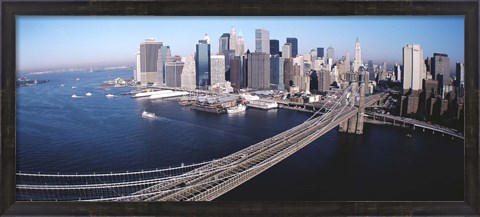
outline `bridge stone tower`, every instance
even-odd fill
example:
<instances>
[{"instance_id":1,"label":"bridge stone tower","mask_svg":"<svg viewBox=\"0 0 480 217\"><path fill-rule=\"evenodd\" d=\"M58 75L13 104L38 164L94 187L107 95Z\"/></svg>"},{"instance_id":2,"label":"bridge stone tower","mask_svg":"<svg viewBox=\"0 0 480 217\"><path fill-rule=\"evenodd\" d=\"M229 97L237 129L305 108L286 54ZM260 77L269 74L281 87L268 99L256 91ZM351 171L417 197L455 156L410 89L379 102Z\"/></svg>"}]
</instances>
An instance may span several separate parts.
<instances>
[{"instance_id":1,"label":"bridge stone tower","mask_svg":"<svg viewBox=\"0 0 480 217\"><path fill-rule=\"evenodd\" d=\"M365 91L365 84L364 79L365 73L360 72L359 74L355 73L351 76L351 85L353 90L358 89L358 91L355 91L349 96L353 98L350 102L350 107L358 106L358 113L354 116L345 121L339 125L339 131L342 132L359 134L363 134L364 116ZM359 101L358 105L355 105L356 100L358 95ZM359 84L360 88L357 88Z\"/></svg>"}]
</instances>

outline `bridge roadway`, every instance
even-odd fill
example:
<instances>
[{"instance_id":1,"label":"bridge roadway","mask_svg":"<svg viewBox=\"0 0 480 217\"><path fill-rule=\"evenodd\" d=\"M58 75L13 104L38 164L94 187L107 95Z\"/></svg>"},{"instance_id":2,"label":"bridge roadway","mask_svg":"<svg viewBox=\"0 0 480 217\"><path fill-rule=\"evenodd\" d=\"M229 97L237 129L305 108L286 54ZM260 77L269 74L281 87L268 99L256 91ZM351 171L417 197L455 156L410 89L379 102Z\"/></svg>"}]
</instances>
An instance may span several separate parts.
<instances>
[{"instance_id":1,"label":"bridge roadway","mask_svg":"<svg viewBox=\"0 0 480 217\"><path fill-rule=\"evenodd\" d=\"M348 103L344 101L346 94L343 94L339 101L321 116L312 118L301 124L270 138L248 147L225 157L196 165L183 174L159 178L128 182L117 182L101 184L55 185L37 185L33 184L17 185L17 189L26 191L42 189L51 190L69 190L76 189L82 191L93 189L98 192L98 189L104 189L97 194L102 194L106 191L118 191L118 195L108 197L93 197L89 196L80 200L107 201L207 201L212 200L254 177L289 156L318 138L352 116L357 115L358 107L349 107ZM369 105L382 98L379 94L366 97L365 103ZM123 188L137 186L135 193L120 193L119 188ZM108 174L100 175L85 175L96 179L100 176L104 177ZM142 176L151 171L141 172ZM17 174L17 176L27 176L27 174ZM78 175L72 175L75 179ZM110 176L117 176L115 173ZM127 172L126 176L130 176Z\"/></svg>"},{"instance_id":2,"label":"bridge roadway","mask_svg":"<svg viewBox=\"0 0 480 217\"><path fill-rule=\"evenodd\" d=\"M398 124L399 123L407 124L413 126L413 129L418 128L422 128L437 132L461 139L464 139L464 135L456 130L436 125L433 125L422 121L409 118L406 118L395 116L388 114L370 113L366 113L365 117L371 118L376 121L382 121L384 122L389 121L394 123L395 125L395 120Z\"/></svg>"}]
</instances>

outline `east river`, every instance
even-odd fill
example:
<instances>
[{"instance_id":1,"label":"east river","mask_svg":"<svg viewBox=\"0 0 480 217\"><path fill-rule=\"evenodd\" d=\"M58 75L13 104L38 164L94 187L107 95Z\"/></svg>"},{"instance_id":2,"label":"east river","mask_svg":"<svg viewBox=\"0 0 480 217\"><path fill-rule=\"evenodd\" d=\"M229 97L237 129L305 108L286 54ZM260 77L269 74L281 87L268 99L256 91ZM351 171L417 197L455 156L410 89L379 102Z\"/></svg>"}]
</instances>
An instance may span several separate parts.
<instances>
[{"instance_id":1,"label":"east river","mask_svg":"<svg viewBox=\"0 0 480 217\"><path fill-rule=\"evenodd\" d=\"M131 171L160 168L207 161L228 155L288 129L306 120L312 114L284 109L267 110L248 109L242 114L215 114L193 110L179 105L176 99L152 100L145 98L134 99L120 93L130 91L128 87L105 90L97 87L104 81L120 77L132 77L132 70L118 69L98 72L66 72L29 76L30 79L47 79L51 82L33 86L17 88L16 122L17 144L17 171L51 173L90 173ZM283 161L254 178L216 199L227 201L298 200L302 201L355 200L410 200L447 201L463 200L464 148L462 140L416 131L385 125L366 124L364 134L360 136L340 133L334 129ZM158 118L153 120L141 118L143 110L156 113ZM109 99L104 96L109 93L117 96ZM82 98L71 98L73 94L86 97ZM90 91L93 96L84 96ZM413 137L405 137L410 132Z\"/></svg>"}]
</instances>

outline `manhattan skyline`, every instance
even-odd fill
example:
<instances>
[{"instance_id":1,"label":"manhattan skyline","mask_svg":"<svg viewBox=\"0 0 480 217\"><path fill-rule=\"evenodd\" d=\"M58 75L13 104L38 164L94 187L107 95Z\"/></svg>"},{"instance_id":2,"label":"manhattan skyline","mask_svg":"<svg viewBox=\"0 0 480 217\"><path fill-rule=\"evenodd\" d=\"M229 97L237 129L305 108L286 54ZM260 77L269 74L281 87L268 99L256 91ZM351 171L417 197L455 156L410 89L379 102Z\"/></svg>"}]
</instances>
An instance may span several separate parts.
<instances>
[{"instance_id":1,"label":"manhattan skyline","mask_svg":"<svg viewBox=\"0 0 480 217\"><path fill-rule=\"evenodd\" d=\"M51 16L20 16L17 20L17 71L51 70L69 67L82 67L116 65L133 65L135 53L139 44L147 38L155 38L171 48L172 55L188 56L194 54L197 42L207 33L210 37L212 55L218 53L218 39L224 33L228 33L234 24L238 35L242 33L246 42L246 48L253 52L255 48L255 29L264 28L270 32L270 39L277 39L282 46L288 37L298 38L298 55L303 55L318 47L326 49L331 45L335 51L335 61L342 57L347 49L352 57L357 36L362 46L362 58L364 63L372 60L378 64L385 61L389 64L402 63L402 47L408 44L420 44L424 50L424 58L433 56L433 53L447 53L451 61L451 70L456 62L464 62L464 19L460 16L385 16L375 17L367 16L357 17L234 17L113 17L83 16L73 17Z\"/></svg>"}]
</instances>

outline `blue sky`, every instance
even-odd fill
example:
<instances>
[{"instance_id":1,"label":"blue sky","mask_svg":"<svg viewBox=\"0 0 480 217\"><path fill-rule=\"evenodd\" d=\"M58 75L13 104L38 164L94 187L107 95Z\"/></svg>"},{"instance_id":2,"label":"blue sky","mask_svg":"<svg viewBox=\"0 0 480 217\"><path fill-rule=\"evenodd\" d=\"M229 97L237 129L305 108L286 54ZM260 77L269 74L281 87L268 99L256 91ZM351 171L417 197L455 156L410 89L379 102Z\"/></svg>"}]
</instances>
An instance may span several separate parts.
<instances>
[{"instance_id":1,"label":"blue sky","mask_svg":"<svg viewBox=\"0 0 480 217\"><path fill-rule=\"evenodd\" d=\"M21 71L96 66L129 65L134 63L134 55L140 43L147 38L155 38L171 48L172 54L184 56L195 52L195 45L206 33L210 35L212 53L218 52L218 39L222 34L229 31L231 26L235 25L237 33L242 32L246 40L247 48L254 50L254 31L258 28L264 28L270 31L270 38L279 40L281 44L285 43L286 37L298 37L298 53L304 54L317 47L327 47L331 45L335 50L335 59L341 58L348 48L352 61L355 40L358 36L362 50L362 58L365 63L371 60L378 64L384 61L402 64L402 47L407 44L418 43L424 50L424 58L432 56L434 52L446 53L450 58L451 65L464 61L464 20L462 16L405 16L375 17L371 16L319 17L200 17L108 16L18 16L17 21L17 69Z\"/></svg>"}]
</instances>

